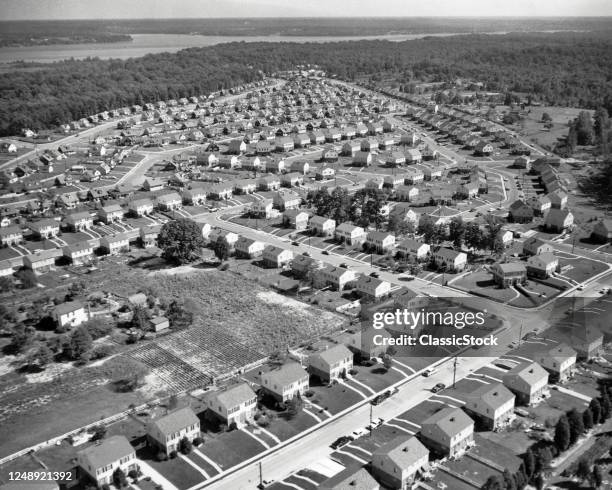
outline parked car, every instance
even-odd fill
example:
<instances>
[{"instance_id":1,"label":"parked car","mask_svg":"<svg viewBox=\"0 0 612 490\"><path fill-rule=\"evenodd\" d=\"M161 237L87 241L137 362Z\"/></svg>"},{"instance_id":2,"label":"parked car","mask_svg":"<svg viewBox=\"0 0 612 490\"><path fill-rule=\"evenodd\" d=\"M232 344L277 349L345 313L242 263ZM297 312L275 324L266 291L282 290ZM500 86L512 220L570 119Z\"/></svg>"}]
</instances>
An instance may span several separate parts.
<instances>
[{"instance_id":1,"label":"parked car","mask_svg":"<svg viewBox=\"0 0 612 490\"><path fill-rule=\"evenodd\" d=\"M297 246L301 245L298 243L300 242L295 241L292 241L292 245Z\"/></svg>"},{"instance_id":2,"label":"parked car","mask_svg":"<svg viewBox=\"0 0 612 490\"><path fill-rule=\"evenodd\" d=\"M329 252L327 250L323 250L322 253L324 255L329 255Z\"/></svg>"},{"instance_id":3,"label":"parked car","mask_svg":"<svg viewBox=\"0 0 612 490\"><path fill-rule=\"evenodd\" d=\"M379 273L377 272L373 272L369 275L372 277L377 278L379 277Z\"/></svg>"},{"instance_id":4,"label":"parked car","mask_svg":"<svg viewBox=\"0 0 612 490\"><path fill-rule=\"evenodd\" d=\"M354 437L350 436L341 436L330 445L331 448L335 450L346 445L354 440Z\"/></svg>"},{"instance_id":5,"label":"parked car","mask_svg":"<svg viewBox=\"0 0 612 490\"><path fill-rule=\"evenodd\" d=\"M437 383L431 390L432 393L437 393L441 391L446 388L446 385L442 383Z\"/></svg>"},{"instance_id":6,"label":"parked car","mask_svg":"<svg viewBox=\"0 0 612 490\"><path fill-rule=\"evenodd\" d=\"M431 368L427 368L422 374L424 377L428 377L435 373L437 370L436 368L430 367Z\"/></svg>"}]
</instances>

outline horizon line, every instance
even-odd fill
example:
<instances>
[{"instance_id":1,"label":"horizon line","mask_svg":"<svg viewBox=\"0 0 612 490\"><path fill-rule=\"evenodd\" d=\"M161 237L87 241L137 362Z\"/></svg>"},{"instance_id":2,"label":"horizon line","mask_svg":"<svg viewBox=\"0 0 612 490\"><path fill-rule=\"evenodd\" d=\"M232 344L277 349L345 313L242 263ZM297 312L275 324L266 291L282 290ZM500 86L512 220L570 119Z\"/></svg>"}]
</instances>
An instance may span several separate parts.
<instances>
[{"instance_id":1,"label":"horizon line","mask_svg":"<svg viewBox=\"0 0 612 490\"><path fill-rule=\"evenodd\" d=\"M380 16L376 15L360 16L335 16L331 15L321 16L299 16L283 15L277 16L223 17L115 17L102 18L98 17L94 18L24 18L6 19L0 20L0 23L38 21L42 22L67 21L108 21L151 20L161 21L166 20L249 20L272 19L369 19L373 18L380 19L612 19L612 14L594 15L589 16L577 15L486 15L479 16L467 15L441 16L434 15L424 16Z\"/></svg>"}]
</instances>

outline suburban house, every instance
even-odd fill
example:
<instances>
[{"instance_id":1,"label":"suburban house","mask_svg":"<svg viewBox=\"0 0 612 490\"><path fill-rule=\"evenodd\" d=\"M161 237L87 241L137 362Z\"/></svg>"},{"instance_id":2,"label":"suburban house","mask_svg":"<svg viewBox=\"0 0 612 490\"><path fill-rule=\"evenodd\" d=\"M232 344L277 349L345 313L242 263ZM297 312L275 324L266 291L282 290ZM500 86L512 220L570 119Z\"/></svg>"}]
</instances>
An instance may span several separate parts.
<instances>
[{"instance_id":1,"label":"suburban house","mask_svg":"<svg viewBox=\"0 0 612 490\"><path fill-rule=\"evenodd\" d=\"M0 260L0 277L2 277L11 276L14 272L14 270L10 260L6 259L8 260Z\"/></svg>"},{"instance_id":2,"label":"suburban house","mask_svg":"<svg viewBox=\"0 0 612 490\"><path fill-rule=\"evenodd\" d=\"M570 343L575 349L577 353L577 358L581 360L588 360L596 356L601 354L604 339L601 331L596 327L588 325L583 325L579 328L573 329L570 338Z\"/></svg>"},{"instance_id":3,"label":"suburban house","mask_svg":"<svg viewBox=\"0 0 612 490\"><path fill-rule=\"evenodd\" d=\"M235 244L235 252L237 256L247 258L253 258L262 255L265 245L264 243L250 238L244 237L240 237Z\"/></svg>"},{"instance_id":4,"label":"suburban house","mask_svg":"<svg viewBox=\"0 0 612 490\"><path fill-rule=\"evenodd\" d=\"M374 250L379 253L383 254L392 249L395 244L395 236L392 234L387 232L373 231L369 231L366 236L366 244L370 250Z\"/></svg>"},{"instance_id":5,"label":"suburban house","mask_svg":"<svg viewBox=\"0 0 612 490\"><path fill-rule=\"evenodd\" d=\"M501 383L494 383L492 384L484 384L476 390L468 395L466 404L464 410L475 419L479 426L486 430L494 430L505 426L512 422L514 417L515 395Z\"/></svg>"},{"instance_id":6,"label":"suburban house","mask_svg":"<svg viewBox=\"0 0 612 490\"><path fill-rule=\"evenodd\" d=\"M69 229L76 232L88 229L93 226L93 219L87 211L73 213L68 215L65 220L67 225Z\"/></svg>"},{"instance_id":7,"label":"suburban house","mask_svg":"<svg viewBox=\"0 0 612 490\"><path fill-rule=\"evenodd\" d=\"M372 154L368 151L361 151L361 150L354 153L353 158L353 165L363 167L371 166L373 158Z\"/></svg>"},{"instance_id":8,"label":"suburban house","mask_svg":"<svg viewBox=\"0 0 612 490\"><path fill-rule=\"evenodd\" d=\"M508 230L502 229L500 229L496 235L496 240L500 243L506 248L511 246L513 242L513 238L514 236L512 232Z\"/></svg>"},{"instance_id":9,"label":"suburban house","mask_svg":"<svg viewBox=\"0 0 612 490\"><path fill-rule=\"evenodd\" d=\"M277 190L281 187L281 182L279 177L272 175L268 175L263 177L258 180L258 189L265 191L270 191Z\"/></svg>"},{"instance_id":10,"label":"suburban house","mask_svg":"<svg viewBox=\"0 0 612 490\"><path fill-rule=\"evenodd\" d=\"M159 208L166 211L170 211L182 208L182 199L180 195L176 192L172 192L167 194L159 195L156 199L157 204Z\"/></svg>"},{"instance_id":11,"label":"suburban house","mask_svg":"<svg viewBox=\"0 0 612 490\"><path fill-rule=\"evenodd\" d=\"M405 176L402 174L396 174L394 175L386 175L383 180L383 187L394 189L400 186L400 185L404 185L405 180Z\"/></svg>"},{"instance_id":12,"label":"suburban house","mask_svg":"<svg viewBox=\"0 0 612 490\"><path fill-rule=\"evenodd\" d=\"M322 382L327 383L340 378L346 377L353 366L353 354L344 344L337 344L337 345L315 353L309 356L308 361L308 370L310 374L318 377Z\"/></svg>"},{"instance_id":13,"label":"suburban house","mask_svg":"<svg viewBox=\"0 0 612 490\"><path fill-rule=\"evenodd\" d=\"M271 245L267 245L264 249L262 253L262 259L265 266L273 268L279 268L284 266L290 263L293 258L293 252L290 250L286 250L282 248Z\"/></svg>"},{"instance_id":14,"label":"suburban house","mask_svg":"<svg viewBox=\"0 0 612 490\"><path fill-rule=\"evenodd\" d=\"M540 254L531 256L528 258L526 266L528 276L544 279L550 276L559 269L559 259L552 252L545 252Z\"/></svg>"},{"instance_id":15,"label":"suburban house","mask_svg":"<svg viewBox=\"0 0 612 490\"><path fill-rule=\"evenodd\" d=\"M519 364L504 374L502 380L504 385L516 395L516 403L529 406L538 402L543 396L548 385L549 373L536 362L532 363L523 363Z\"/></svg>"},{"instance_id":16,"label":"suburban house","mask_svg":"<svg viewBox=\"0 0 612 490\"><path fill-rule=\"evenodd\" d=\"M116 255L130 250L129 240L129 236L125 233L120 233L115 235L107 235L103 236L100 240L100 247L106 254Z\"/></svg>"},{"instance_id":17,"label":"suburban house","mask_svg":"<svg viewBox=\"0 0 612 490\"><path fill-rule=\"evenodd\" d=\"M98 216L100 220L107 224L110 224L114 222L119 221L123 219L125 213L122 207L118 203L114 203L102 207L98 212Z\"/></svg>"},{"instance_id":18,"label":"suburban house","mask_svg":"<svg viewBox=\"0 0 612 490\"><path fill-rule=\"evenodd\" d=\"M311 280L314 287L323 287L324 284L319 272L324 266L322 262L305 255L298 255L291 261L291 269L294 276L298 278Z\"/></svg>"},{"instance_id":19,"label":"suburban house","mask_svg":"<svg viewBox=\"0 0 612 490\"><path fill-rule=\"evenodd\" d=\"M21 243L23 240L23 235L20 226L16 225L9 226L0 228L0 244L3 246L8 246Z\"/></svg>"},{"instance_id":20,"label":"suburban house","mask_svg":"<svg viewBox=\"0 0 612 490\"><path fill-rule=\"evenodd\" d=\"M594 226L591 234L591 238L595 241L602 243L612 242L612 219L604 219L597 222Z\"/></svg>"},{"instance_id":21,"label":"suburban house","mask_svg":"<svg viewBox=\"0 0 612 490\"><path fill-rule=\"evenodd\" d=\"M435 264L439 267L451 272L458 272L464 270L467 264L467 256L465 253L446 248L439 248L438 250L433 252L433 257Z\"/></svg>"},{"instance_id":22,"label":"suburban house","mask_svg":"<svg viewBox=\"0 0 612 490\"><path fill-rule=\"evenodd\" d=\"M361 151L361 146L359 141L353 140L352 141L348 141L343 144L342 149L342 154L346 156L354 157L354 156L357 152Z\"/></svg>"},{"instance_id":23,"label":"suburban house","mask_svg":"<svg viewBox=\"0 0 612 490\"><path fill-rule=\"evenodd\" d=\"M57 249L50 249L48 250L44 250L27 255L23 257L23 266L27 269L29 269L36 273L43 273L49 271L55 264L55 259L63 254Z\"/></svg>"},{"instance_id":24,"label":"suburban house","mask_svg":"<svg viewBox=\"0 0 612 490\"><path fill-rule=\"evenodd\" d=\"M366 233L364 229L360 227L347 223L343 223L336 227L334 236L337 241L344 243L351 246L356 245L360 245L364 243L366 239Z\"/></svg>"},{"instance_id":25,"label":"suburban house","mask_svg":"<svg viewBox=\"0 0 612 490\"><path fill-rule=\"evenodd\" d=\"M361 275L357 280L355 284L355 289L363 298L375 300L389 296L391 289L391 285L389 282L373 277L365 275Z\"/></svg>"},{"instance_id":26,"label":"suburban house","mask_svg":"<svg viewBox=\"0 0 612 490\"><path fill-rule=\"evenodd\" d=\"M551 208L548 212L545 217L544 228L551 231L555 232L560 233L572 227L574 221L574 217L572 213L567 209Z\"/></svg>"},{"instance_id":27,"label":"suburban house","mask_svg":"<svg viewBox=\"0 0 612 490\"><path fill-rule=\"evenodd\" d=\"M527 278L527 271L525 265L520 262L512 262L510 263L497 263L491 266L490 270L493 276L493 279L496 285L502 288L507 288L519 284L523 284Z\"/></svg>"},{"instance_id":28,"label":"suburban house","mask_svg":"<svg viewBox=\"0 0 612 490\"><path fill-rule=\"evenodd\" d=\"M297 172L290 172L281 176L281 185L285 187L290 187L299 186L304 183L304 179L303 175Z\"/></svg>"},{"instance_id":29,"label":"suburban house","mask_svg":"<svg viewBox=\"0 0 612 490\"><path fill-rule=\"evenodd\" d=\"M335 171L333 168L327 167L321 167L316 170L315 175L315 179L321 181L330 179L334 177L335 175Z\"/></svg>"},{"instance_id":30,"label":"suburban house","mask_svg":"<svg viewBox=\"0 0 612 490\"><path fill-rule=\"evenodd\" d=\"M273 211L273 203L272 199L262 199L253 203L250 209L251 214L257 217L268 219L272 217Z\"/></svg>"},{"instance_id":31,"label":"suburban house","mask_svg":"<svg viewBox=\"0 0 612 490\"><path fill-rule=\"evenodd\" d=\"M207 197L208 198L221 201L221 200L225 200L230 199L233 193L233 188L231 184L227 183L221 183L212 185L208 188Z\"/></svg>"},{"instance_id":32,"label":"suburban house","mask_svg":"<svg viewBox=\"0 0 612 490\"><path fill-rule=\"evenodd\" d=\"M405 153L405 157L406 163L411 164L417 164L421 163L423 157L421 153L418 149L408 149Z\"/></svg>"},{"instance_id":33,"label":"suburban house","mask_svg":"<svg viewBox=\"0 0 612 490\"><path fill-rule=\"evenodd\" d=\"M533 221L534 213L534 209L521 200L516 200L518 201L513 202L509 209L509 216L512 222L519 223L529 223Z\"/></svg>"},{"instance_id":34,"label":"suburban house","mask_svg":"<svg viewBox=\"0 0 612 490\"><path fill-rule=\"evenodd\" d=\"M139 232L140 240L141 245L145 248L149 248L157 245L157 238L162 225L148 225L140 228Z\"/></svg>"},{"instance_id":35,"label":"suburban house","mask_svg":"<svg viewBox=\"0 0 612 490\"><path fill-rule=\"evenodd\" d=\"M295 145L293 139L290 137L280 137L275 139L275 150L278 152L288 152L294 150Z\"/></svg>"},{"instance_id":36,"label":"suburban house","mask_svg":"<svg viewBox=\"0 0 612 490\"><path fill-rule=\"evenodd\" d=\"M341 267L337 267L330 265L320 271L320 274L323 284L330 286L336 290L342 291L348 283L356 279L356 273L352 270Z\"/></svg>"},{"instance_id":37,"label":"suburban house","mask_svg":"<svg viewBox=\"0 0 612 490\"><path fill-rule=\"evenodd\" d=\"M60 304L55 307L53 314L54 319L60 327L68 326L72 327L77 326L89 320L89 315L83 304L77 300Z\"/></svg>"},{"instance_id":38,"label":"suburban house","mask_svg":"<svg viewBox=\"0 0 612 490\"><path fill-rule=\"evenodd\" d=\"M290 169L291 173L296 173L302 175L308 174L309 173L310 165L307 160L295 160L290 163Z\"/></svg>"},{"instance_id":39,"label":"suburban house","mask_svg":"<svg viewBox=\"0 0 612 490\"><path fill-rule=\"evenodd\" d=\"M309 375L299 363L288 363L277 369L263 373L260 376L262 389L279 401L284 402L290 400L298 394L302 395L309 389Z\"/></svg>"},{"instance_id":40,"label":"suburban house","mask_svg":"<svg viewBox=\"0 0 612 490\"><path fill-rule=\"evenodd\" d=\"M254 421L254 417L257 409L257 396L250 386L246 383L239 383L228 387L221 391L213 391L205 399L206 406L210 410L224 423L229 427L234 424L239 428Z\"/></svg>"},{"instance_id":41,"label":"suburban house","mask_svg":"<svg viewBox=\"0 0 612 490\"><path fill-rule=\"evenodd\" d=\"M456 457L460 455L473 443L474 422L461 408L446 408L437 412L422 422L420 434L422 443L426 446L435 454L444 457Z\"/></svg>"},{"instance_id":42,"label":"suburban house","mask_svg":"<svg viewBox=\"0 0 612 490\"><path fill-rule=\"evenodd\" d=\"M428 255L430 252L430 245L413 239L405 239L399 244L397 248L398 252L405 257L412 256L418 261L422 261L426 260Z\"/></svg>"},{"instance_id":43,"label":"suburban house","mask_svg":"<svg viewBox=\"0 0 612 490\"><path fill-rule=\"evenodd\" d=\"M386 165L389 166L394 167L402 165L406 163L406 156L400 151L394 151L387 154L385 161Z\"/></svg>"},{"instance_id":44,"label":"suburban house","mask_svg":"<svg viewBox=\"0 0 612 490\"><path fill-rule=\"evenodd\" d=\"M338 339L343 343L361 359L368 359L379 356L386 352L387 346L383 344L385 340L391 338L391 334L386 329L380 329L369 328L353 333L346 333ZM381 342L374 342L375 338Z\"/></svg>"},{"instance_id":45,"label":"suburban house","mask_svg":"<svg viewBox=\"0 0 612 490\"><path fill-rule=\"evenodd\" d=\"M528 199L527 204L531 206L536 216L542 216L548 212L551 208L551 202L548 196L542 195L535 195Z\"/></svg>"},{"instance_id":46,"label":"suburban house","mask_svg":"<svg viewBox=\"0 0 612 490\"><path fill-rule=\"evenodd\" d=\"M546 351L536 354L536 361L545 369L549 372L550 378L553 382L563 382L572 376L577 357L577 352L566 344L561 343Z\"/></svg>"},{"instance_id":47,"label":"suburban house","mask_svg":"<svg viewBox=\"0 0 612 490\"><path fill-rule=\"evenodd\" d=\"M333 476L322 482L318 487L321 490L346 490L350 489L359 490L380 490L380 486L365 468L358 465L353 466L349 466Z\"/></svg>"},{"instance_id":48,"label":"suburban house","mask_svg":"<svg viewBox=\"0 0 612 490\"><path fill-rule=\"evenodd\" d=\"M417 198L419 194L419 190L417 187L405 185L400 185L395 191L395 195L398 201L406 201L410 202Z\"/></svg>"},{"instance_id":49,"label":"suburban house","mask_svg":"<svg viewBox=\"0 0 612 490\"><path fill-rule=\"evenodd\" d=\"M194 186L190 189L188 189L183 192L183 198L186 203L197 206L205 204L207 194L205 188L201 186Z\"/></svg>"},{"instance_id":50,"label":"suburban house","mask_svg":"<svg viewBox=\"0 0 612 490\"><path fill-rule=\"evenodd\" d=\"M246 152L247 148L247 146L244 140L240 139L233 139L235 140L231 140L228 146L228 151L227 149L228 154L239 155Z\"/></svg>"},{"instance_id":51,"label":"suburban house","mask_svg":"<svg viewBox=\"0 0 612 490\"><path fill-rule=\"evenodd\" d=\"M372 473L375 478L388 488L403 489L411 488L410 486L414 481L420 472L427 470L429 465L429 451L416 437L409 435L399 436L379 447L372 454L372 459L371 463Z\"/></svg>"},{"instance_id":52,"label":"suburban house","mask_svg":"<svg viewBox=\"0 0 612 490\"><path fill-rule=\"evenodd\" d=\"M299 207L301 203L301 197L296 193L292 191L288 190L283 190L275 193L273 197L273 206L282 211L289 209L295 209Z\"/></svg>"},{"instance_id":53,"label":"suburban house","mask_svg":"<svg viewBox=\"0 0 612 490\"><path fill-rule=\"evenodd\" d=\"M228 231L216 228L210 231L209 238L210 242L213 243L224 242L227 247L228 247L229 251L233 252L236 244L239 238L238 234Z\"/></svg>"},{"instance_id":54,"label":"suburban house","mask_svg":"<svg viewBox=\"0 0 612 490\"><path fill-rule=\"evenodd\" d=\"M364 186L365 189L375 191L382 190L384 185L384 179L379 177L375 177L377 178L372 178L367 181L366 182Z\"/></svg>"},{"instance_id":55,"label":"suburban house","mask_svg":"<svg viewBox=\"0 0 612 490\"><path fill-rule=\"evenodd\" d=\"M336 224L335 220L329 218L318 216L314 216L309 219L308 226L313 234L320 236L328 237L333 236L336 228Z\"/></svg>"},{"instance_id":56,"label":"suburban house","mask_svg":"<svg viewBox=\"0 0 612 490\"><path fill-rule=\"evenodd\" d=\"M60 226L59 222L53 219L43 219L38 221L27 224L29 228L35 237L41 239L45 239L52 238L58 236L60 230Z\"/></svg>"},{"instance_id":57,"label":"suburban house","mask_svg":"<svg viewBox=\"0 0 612 490\"><path fill-rule=\"evenodd\" d=\"M164 187L164 182L162 179L158 178L146 178L142 186L144 190L151 192L162 190Z\"/></svg>"},{"instance_id":58,"label":"suburban house","mask_svg":"<svg viewBox=\"0 0 612 490\"><path fill-rule=\"evenodd\" d=\"M538 255L544 253L553 253L553 246L545 242L541 239L536 237L531 237L526 239L523 243L523 254L528 255Z\"/></svg>"},{"instance_id":59,"label":"suburban house","mask_svg":"<svg viewBox=\"0 0 612 490\"><path fill-rule=\"evenodd\" d=\"M309 216L307 212L296 209L287 209L283 214L283 224L298 231L306 230L308 226Z\"/></svg>"},{"instance_id":60,"label":"suburban house","mask_svg":"<svg viewBox=\"0 0 612 490\"><path fill-rule=\"evenodd\" d=\"M185 438L192 443L195 438L200 437L200 420L190 407L184 407L171 412L150 422L147 429L147 439L149 443L165 453L168 456L175 451L178 452L181 440Z\"/></svg>"},{"instance_id":61,"label":"suburban house","mask_svg":"<svg viewBox=\"0 0 612 490\"><path fill-rule=\"evenodd\" d=\"M257 188L257 186L255 182L249 179L241 179L234 182L234 186L233 190L235 194L240 194L244 195L251 194L255 192Z\"/></svg>"},{"instance_id":62,"label":"suburban house","mask_svg":"<svg viewBox=\"0 0 612 490\"><path fill-rule=\"evenodd\" d=\"M142 199L138 199L134 200L129 203L128 208L129 212L134 216L138 217L147 215L153 212L154 206L152 201L146 197Z\"/></svg>"},{"instance_id":63,"label":"suburban house","mask_svg":"<svg viewBox=\"0 0 612 490\"><path fill-rule=\"evenodd\" d=\"M149 325L151 330L156 333L166 330L170 328L169 319L163 316L155 316L149 319Z\"/></svg>"},{"instance_id":64,"label":"suburban house","mask_svg":"<svg viewBox=\"0 0 612 490\"><path fill-rule=\"evenodd\" d=\"M547 196L550 200L552 208L560 209L564 209L567 205L568 197L566 193L561 190L557 190L550 192Z\"/></svg>"},{"instance_id":65,"label":"suburban house","mask_svg":"<svg viewBox=\"0 0 612 490\"><path fill-rule=\"evenodd\" d=\"M80 469L79 474L82 477L93 480L99 488L105 485L109 485L113 483L113 474L119 467L126 475L132 470L137 470L137 463L135 450L131 445L126 437L122 435L113 435L97 443L77 452L77 463Z\"/></svg>"},{"instance_id":66,"label":"suburban house","mask_svg":"<svg viewBox=\"0 0 612 490\"><path fill-rule=\"evenodd\" d=\"M63 256L73 264L76 265L80 265L88 262L92 259L93 255L93 246L86 242L82 242L70 245L69 245L62 248Z\"/></svg>"}]
</instances>

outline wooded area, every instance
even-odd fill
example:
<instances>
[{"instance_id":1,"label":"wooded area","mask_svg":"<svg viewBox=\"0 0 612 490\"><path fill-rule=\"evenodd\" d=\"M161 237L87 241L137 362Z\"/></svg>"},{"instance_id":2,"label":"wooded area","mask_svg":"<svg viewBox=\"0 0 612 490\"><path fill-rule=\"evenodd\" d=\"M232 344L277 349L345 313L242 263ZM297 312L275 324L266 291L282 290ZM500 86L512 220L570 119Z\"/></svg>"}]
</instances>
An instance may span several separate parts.
<instances>
[{"instance_id":1,"label":"wooded area","mask_svg":"<svg viewBox=\"0 0 612 490\"><path fill-rule=\"evenodd\" d=\"M259 79L262 75L293 68L298 64L318 65L328 72L347 79L374 74L391 73L402 83L413 81L445 82L461 78L484 82L484 90L532 94L546 104L596 109L601 106L612 110L612 35L602 33L585 33L475 35L441 38L432 37L399 43L384 41L360 41L329 43L231 43L210 47L186 49L175 54L164 53L126 60L101 60L67 61L36 71L19 71L0 75L0 135L16 134L25 126L38 130L117 107L165 99L197 95Z\"/></svg>"}]
</instances>

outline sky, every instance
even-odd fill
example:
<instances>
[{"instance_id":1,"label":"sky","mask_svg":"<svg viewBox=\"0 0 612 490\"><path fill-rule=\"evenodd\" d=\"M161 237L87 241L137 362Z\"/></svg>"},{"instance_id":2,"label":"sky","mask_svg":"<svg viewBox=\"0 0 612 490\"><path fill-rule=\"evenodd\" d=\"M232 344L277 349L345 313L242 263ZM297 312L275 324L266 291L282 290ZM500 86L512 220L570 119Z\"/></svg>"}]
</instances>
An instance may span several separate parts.
<instances>
[{"instance_id":1,"label":"sky","mask_svg":"<svg viewBox=\"0 0 612 490\"><path fill-rule=\"evenodd\" d=\"M362 17L375 16L392 17L397 16L408 17L431 16L453 17L462 16L480 17L495 16L612 16L612 0L514 0L508 1L488 0L293 0L0 0L0 20L104 19L129 18L188 18L257 17Z\"/></svg>"}]
</instances>

